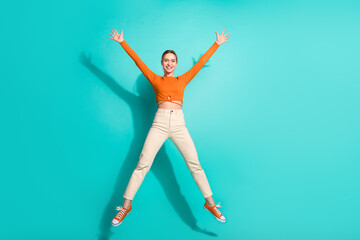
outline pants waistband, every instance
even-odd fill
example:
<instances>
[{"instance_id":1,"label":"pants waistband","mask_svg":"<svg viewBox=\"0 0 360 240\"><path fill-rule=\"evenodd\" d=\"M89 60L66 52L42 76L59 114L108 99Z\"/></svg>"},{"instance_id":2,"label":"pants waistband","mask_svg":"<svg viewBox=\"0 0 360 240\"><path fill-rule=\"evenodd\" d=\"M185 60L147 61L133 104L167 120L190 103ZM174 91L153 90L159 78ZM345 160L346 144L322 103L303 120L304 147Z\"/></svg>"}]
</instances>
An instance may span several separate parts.
<instances>
[{"instance_id":1,"label":"pants waistband","mask_svg":"<svg viewBox=\"0 0 360 240\"><path fill-rule=\"evenodd\" d=\"M167 113L183 113L182 109L168 109L158 108L157 112L166 114Z\"/></svg>"}]
</instances>

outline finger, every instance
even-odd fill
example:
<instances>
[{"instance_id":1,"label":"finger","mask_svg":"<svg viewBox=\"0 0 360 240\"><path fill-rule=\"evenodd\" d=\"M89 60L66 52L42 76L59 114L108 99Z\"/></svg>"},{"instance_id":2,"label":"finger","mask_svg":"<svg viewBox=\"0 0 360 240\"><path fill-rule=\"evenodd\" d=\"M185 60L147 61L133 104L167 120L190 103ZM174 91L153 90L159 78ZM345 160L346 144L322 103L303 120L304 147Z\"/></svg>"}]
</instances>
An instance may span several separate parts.
<instances>
[{"instance_id":1,"label":"finger","mask_svg":"<svg viewBox=\"0 0 360 240\"><path fill-rule=\"evenodd\" d=\"M230 37L226 37L225 39L229 38Z\"/></svg>"},{"instance_id":2,"label":"finger","mask_svg":"<svg viewBox=\"0 0 360 240\"><path fill-rule=\"evenodd\" d=\"M225 37L228 33L229 35L229 32L224 35Z\"/></svg>"},{"instance_id":3,"label":"finger","mask_svg":"<svg viewBox=\"0 0 360 240\"><path fill-rule=\"evenodd\" d=\"M109 37L110 39L114 40L114 38Z\"/></svg>"},{"instance_id":4,"label":"finger","mask_svg":"<svg viewBox=\"0 0 360 240\"><path fill-rule=\"evenodd\" d=\"M109 34L113 37L114 37L112 33Z\"/></svg>"},{"instance_id":5,"label":"finger","mask_svg":"<svg viewBox=\"0 0 360 240\"><path fill-rule=\"evenodd\" d=\"M114 29L116 33L117 34L118 34L116 30L117 29Z\"/></svg>"},{"instance_id":6,"label":"finger","mask_svg":"<svg viewBox=\"0 0 360 240\"><path fill-rule=\"evenodd\" d=\"M221 35L223 35L223 34L225 30L224 28Z\"/></svg>"}]
</instances>

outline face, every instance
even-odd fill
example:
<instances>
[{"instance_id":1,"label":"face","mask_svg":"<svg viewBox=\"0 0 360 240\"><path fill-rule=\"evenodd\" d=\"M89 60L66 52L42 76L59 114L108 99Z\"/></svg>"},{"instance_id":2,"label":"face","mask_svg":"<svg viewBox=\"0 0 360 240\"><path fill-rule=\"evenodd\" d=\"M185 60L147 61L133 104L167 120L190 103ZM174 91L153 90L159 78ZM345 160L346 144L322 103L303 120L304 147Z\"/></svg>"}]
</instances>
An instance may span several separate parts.
<instances>
[{"instance_id":1,"label":"face","mask_svg":"<svg viewBox=\"0 0 360 240\"><path fill-rule=\"evenodd\" d=\"M172 72L174 72L176 65L177 67L176 56L172 53L168 53L166 54L165 54L162 60L161 64L163 67L165 73L168 74Z\"/></svg>"}]
</instances>

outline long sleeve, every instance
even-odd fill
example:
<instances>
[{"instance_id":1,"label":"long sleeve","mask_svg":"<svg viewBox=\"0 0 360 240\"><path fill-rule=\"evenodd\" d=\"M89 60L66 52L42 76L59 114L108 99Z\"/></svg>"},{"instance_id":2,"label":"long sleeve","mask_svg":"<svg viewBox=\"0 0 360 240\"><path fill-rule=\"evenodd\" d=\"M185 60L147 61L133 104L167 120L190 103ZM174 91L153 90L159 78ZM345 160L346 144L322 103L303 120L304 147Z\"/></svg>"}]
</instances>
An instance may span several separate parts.
<instances>
[{"instance_id":1,"label":"long sleeve","mask_svg":"<svg viewBox=\"0 0 360 240\"><path fill-rule=\"evenodd\" d=\"M180 76L185 79L186 84L188 84L191 80L200 70L215 52L218 48L220 45L215 42L214 42L212 46L203 54L199 60L190 70Z\"/></svg>"},{"instance_id":2,"label":"long sleeve","mask_svg":"<svg viewBox=\"0 0 360 240\"><path fill-rule=\"evenodd\" d=\"M155 78L156 74L151 71L147 66L140 58L133 49L129 46L125 40L123 40L120 44L128 54L134 61L135 63L144 75L149 81L152 84Z\"/></svg>"}]
</instances>

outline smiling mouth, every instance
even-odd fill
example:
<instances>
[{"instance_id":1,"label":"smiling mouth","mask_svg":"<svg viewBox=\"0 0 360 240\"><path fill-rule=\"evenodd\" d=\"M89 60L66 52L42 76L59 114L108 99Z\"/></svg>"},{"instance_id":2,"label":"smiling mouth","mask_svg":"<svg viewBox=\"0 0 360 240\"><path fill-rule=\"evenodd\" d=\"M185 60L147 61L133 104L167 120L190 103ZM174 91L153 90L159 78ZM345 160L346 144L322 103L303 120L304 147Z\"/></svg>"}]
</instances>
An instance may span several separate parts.
<instances>
[{"instance_id":1,"label":"smiling mouth","mask_svg":"<svg viewBox=\"0 0 360 240\"><path fill-rule=\"evenodd\" d=\"M169 70L173 69L173 67L166 67L167 70Z\"/></svg>"}]
</instances>

